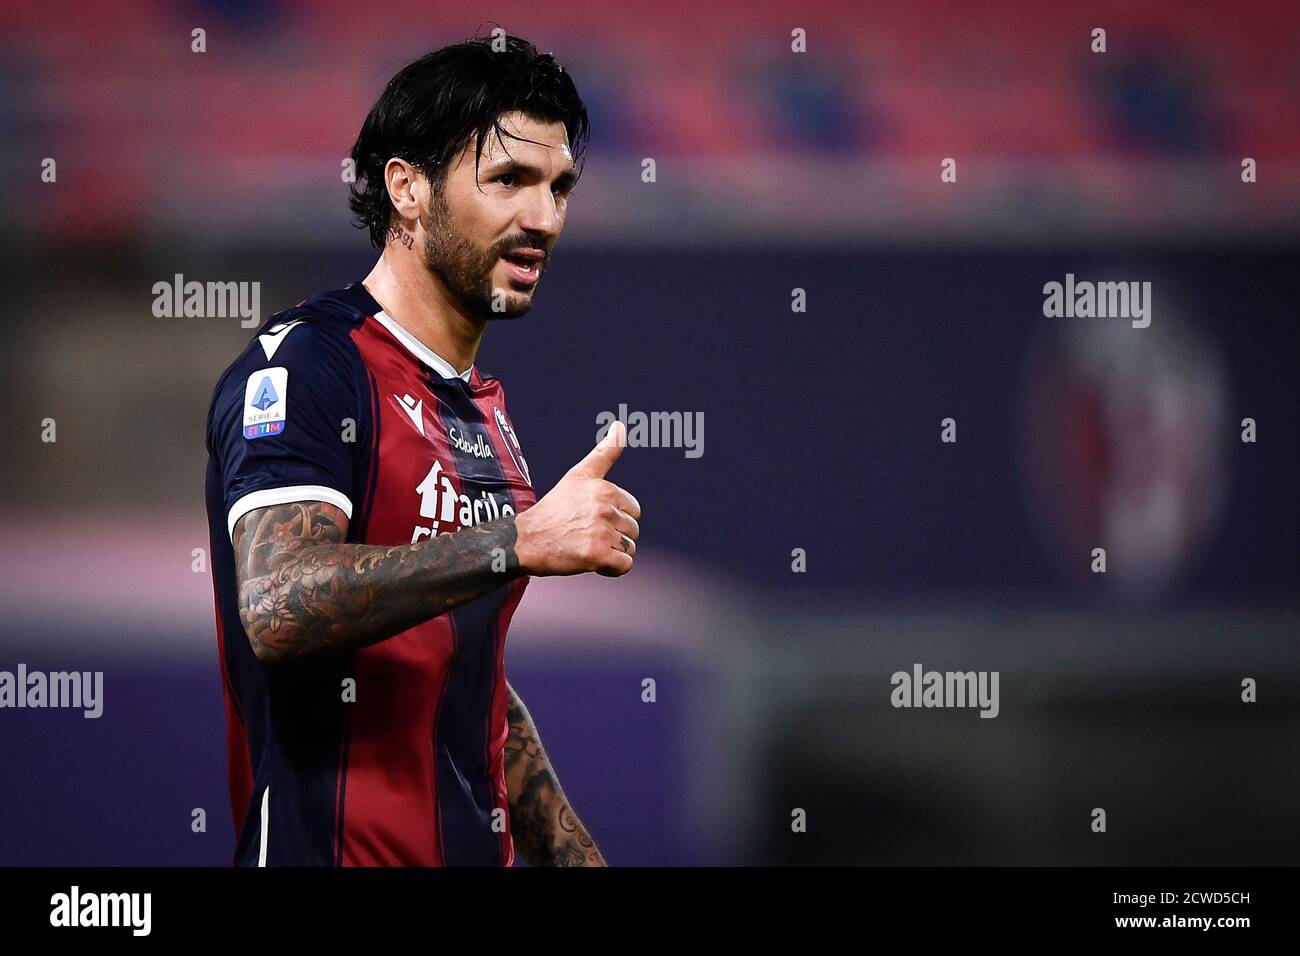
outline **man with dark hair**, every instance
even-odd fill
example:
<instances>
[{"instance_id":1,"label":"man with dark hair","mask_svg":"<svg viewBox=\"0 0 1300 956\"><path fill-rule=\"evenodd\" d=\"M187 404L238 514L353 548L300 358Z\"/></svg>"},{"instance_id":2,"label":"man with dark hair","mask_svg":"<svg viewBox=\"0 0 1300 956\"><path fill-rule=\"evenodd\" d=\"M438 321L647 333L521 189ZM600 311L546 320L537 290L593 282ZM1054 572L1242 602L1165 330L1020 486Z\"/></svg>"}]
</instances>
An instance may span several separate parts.
<instances>
[{"instance_id":1,"label":"man with dark hair","mask_svg":"<svg viewBox=\"0 0 1300 956\"><path fill-rule=\"evenodd\" d=\"M511 865L516 854L535 865L604 865L603 857L567 802L523 703L504 678L504 637L530 575L623 574L632 568L641 509L633 496L603 478L626 441L620 425L538 501L500 383L473 367L487 321L527 312L561 230L587 133L587 113L571 80L553 59L519 38L498 35L439 49L399 71L370 112L352 151L358 174L350 207L382 254L366 279L272 316L217 384L209 417L207 490L220 654L226 699L230 783L239 865Z\"/></svg>"}]
</instances>

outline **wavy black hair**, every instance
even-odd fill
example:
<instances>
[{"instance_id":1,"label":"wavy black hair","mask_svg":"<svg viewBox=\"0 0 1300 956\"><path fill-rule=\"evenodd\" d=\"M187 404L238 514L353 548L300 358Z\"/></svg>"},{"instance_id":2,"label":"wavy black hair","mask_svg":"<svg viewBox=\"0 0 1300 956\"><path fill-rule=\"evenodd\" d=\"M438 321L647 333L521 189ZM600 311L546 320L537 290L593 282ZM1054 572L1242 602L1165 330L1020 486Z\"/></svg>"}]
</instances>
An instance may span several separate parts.
<instances>
[{"instance_id":1,"label":"wavy black hair","mask_svg":"<svg viewBox=\"0 0 1300 956\"><path fill-rule=\"evenodd\" d=\"M508 137L500 124L501 114L517 110L538 121L563 123L576 166L585 152L589 131L588 113L570 76L550 53L540 53L532 43L515 36L500 34L451 45L426 55L404 67L391 80L367 116L351 152L357 180L350 188L349 204L356 227L368 230L372 243L382 250L393 210L384 180L384 168L390 158L403 158L441 187L451 163L476 134L476 169L489 133Z\"/></svg>"}]
</instances>

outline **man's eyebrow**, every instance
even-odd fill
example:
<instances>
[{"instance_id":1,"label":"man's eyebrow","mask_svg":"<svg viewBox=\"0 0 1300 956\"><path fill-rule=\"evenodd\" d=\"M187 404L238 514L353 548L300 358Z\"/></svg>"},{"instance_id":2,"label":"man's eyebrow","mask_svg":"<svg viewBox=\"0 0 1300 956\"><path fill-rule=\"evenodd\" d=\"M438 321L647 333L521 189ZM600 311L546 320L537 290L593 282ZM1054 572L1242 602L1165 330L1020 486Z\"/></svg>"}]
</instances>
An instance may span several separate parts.
<instances>
[{"instance_id":1,"label":"man's eyebrow","mask_svg":"<svg viewBox=\"0 0 1300 956\"><path fill-rule=\"evenodd\" d=\"M544 179L545 171L539 166L507 157L487 165L485 171L490 178L509 172L516 172L535 179ZM572 165L556 178L556 184L566 189L570 188L577 182L577 175Z\"/></svg>"}]
</instances>

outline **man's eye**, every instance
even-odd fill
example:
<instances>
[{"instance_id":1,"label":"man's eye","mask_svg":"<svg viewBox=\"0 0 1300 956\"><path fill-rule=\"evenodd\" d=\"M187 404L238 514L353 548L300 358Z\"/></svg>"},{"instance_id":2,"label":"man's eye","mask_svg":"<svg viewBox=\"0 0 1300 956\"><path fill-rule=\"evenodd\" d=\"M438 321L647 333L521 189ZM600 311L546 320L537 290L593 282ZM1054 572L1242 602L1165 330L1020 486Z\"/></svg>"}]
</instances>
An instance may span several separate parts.
<instances>
[{"instance_id":1,"label":"man's eye","mask_svg":"<svg viewBox=\"0 0 1300 956\"><path fill-rule=\"evenodd\" d=\"M510 186L514 185L516 177L514 173L507 173L496 177L496 181L506 186Z\"/></svg>"}]
</instances>

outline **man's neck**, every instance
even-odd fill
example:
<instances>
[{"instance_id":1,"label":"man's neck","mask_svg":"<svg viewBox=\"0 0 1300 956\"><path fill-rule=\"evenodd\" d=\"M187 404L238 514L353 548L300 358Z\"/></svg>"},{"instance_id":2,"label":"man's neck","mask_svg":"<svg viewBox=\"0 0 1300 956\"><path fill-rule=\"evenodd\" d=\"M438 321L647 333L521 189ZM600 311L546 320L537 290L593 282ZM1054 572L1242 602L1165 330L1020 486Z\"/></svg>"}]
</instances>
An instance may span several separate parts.
<instances>
[{"instance_id":1,"label":"man's neck","mask_svg":"<svg viewBox=\"0 0 1300 956\"><path fill-rule=\"evenodd\" d=\"M363 284L388 315L424 345L448 362L460 374L473 365L486 325L485 321L466 314L454 302L444 286L407 250L386 248Z\"/></svg>"}]
</instances>

